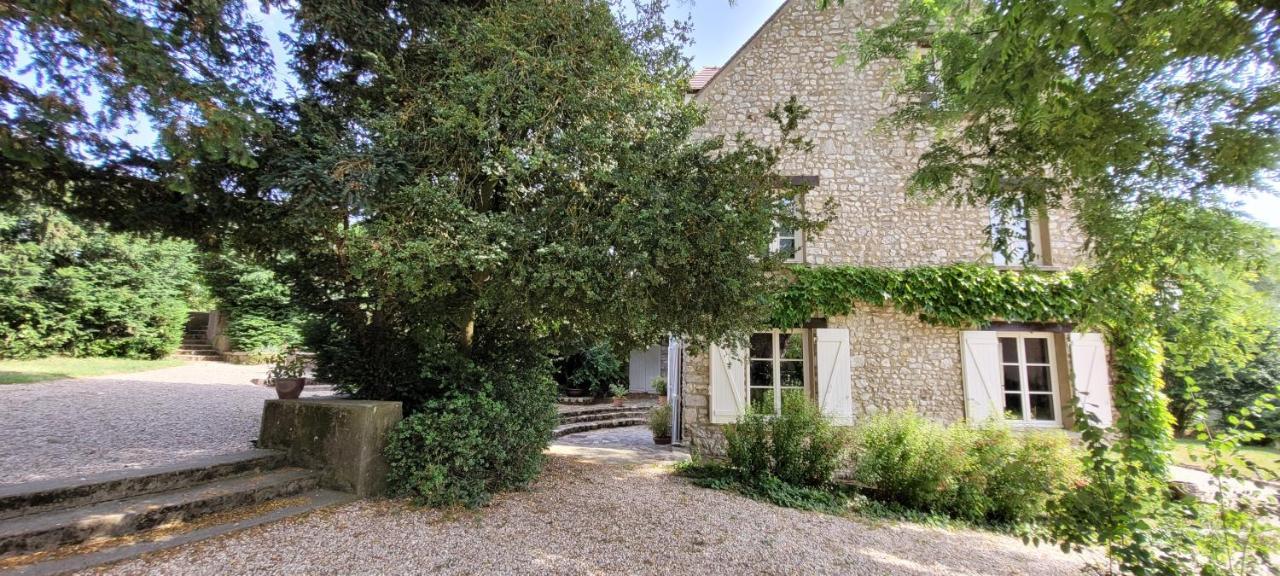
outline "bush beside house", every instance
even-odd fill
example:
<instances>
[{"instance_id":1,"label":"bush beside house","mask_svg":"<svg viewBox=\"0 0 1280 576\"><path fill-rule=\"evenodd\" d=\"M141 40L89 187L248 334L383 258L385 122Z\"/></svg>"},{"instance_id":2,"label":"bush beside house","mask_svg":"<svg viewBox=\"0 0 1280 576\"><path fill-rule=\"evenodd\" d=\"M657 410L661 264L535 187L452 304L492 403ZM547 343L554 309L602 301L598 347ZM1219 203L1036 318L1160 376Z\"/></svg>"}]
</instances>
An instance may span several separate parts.
<instances>
[{"instance_id":1,"label":"bush beside house","mask_svg":"<svg viewBox=\"0 0 1280 576\"><path fill-rule=\"evenodd\" d=\"M197 278L193 244L154 236L109 232L105 227L80 223L54 210L41 207L28 207L0 212L0 358L28 358L53 355L159 358L173 352L180 344L188 311L187 298L196 290Z\"/></svg>"}]
</instances>

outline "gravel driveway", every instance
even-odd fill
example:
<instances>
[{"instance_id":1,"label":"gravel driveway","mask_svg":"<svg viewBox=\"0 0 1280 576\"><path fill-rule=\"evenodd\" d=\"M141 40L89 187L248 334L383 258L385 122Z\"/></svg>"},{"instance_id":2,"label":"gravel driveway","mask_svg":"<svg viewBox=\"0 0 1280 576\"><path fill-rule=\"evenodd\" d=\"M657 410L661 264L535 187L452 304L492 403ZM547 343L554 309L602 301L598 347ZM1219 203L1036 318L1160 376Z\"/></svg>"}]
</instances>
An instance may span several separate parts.
<instances>
[{"instance_id":1,"label":"gravel driveway","mask_svg":"<svg viewBox=\"0 0 1280 576\"><path fill-rule=\"evenodd\" d=\"M263 400L275 397L274 390L251 384L250 379L264 377L268 367L235 365L217 362L193 362L181 366L126 375L104 376L29 384L0 386L0 484L76 476L121 469L163 465L212 454L247 450L258 434Z\"/></svg>"},{"instance_id":2,"label":"gravel driveway","mask_svg":"<svg viewBox=\"0 0 1280 576\"><path fill-rule=\"evenodd\" d=\"M970 531L950 531L898 523L870 523L772 506L724 492L695 487L670 474L669 464L629 459L604 461L563 451L564 445L576 449L604 446L588 437L596 432L565 437L572 442L553 445L547 469L529 491L500 495L490 507L477 511L416 509L400 501L364 501L182 547L112 567L103 572L114 575L353 574L850 574L966 575L1079 574L1084 559L1047 547L1031 548L1010 537Z\"/></svg>"}]
</instances>

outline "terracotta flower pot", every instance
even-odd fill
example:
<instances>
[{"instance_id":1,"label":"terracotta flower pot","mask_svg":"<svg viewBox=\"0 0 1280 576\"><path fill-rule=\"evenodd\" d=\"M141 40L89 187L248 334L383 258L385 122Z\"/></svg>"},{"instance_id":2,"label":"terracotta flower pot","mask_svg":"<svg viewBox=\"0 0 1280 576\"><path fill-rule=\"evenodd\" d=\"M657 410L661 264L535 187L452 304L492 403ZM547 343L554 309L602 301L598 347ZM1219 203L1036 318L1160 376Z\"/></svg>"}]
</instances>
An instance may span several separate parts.
<instances>
[{"instance_id":1,"label":"terracotta flower pot","mask_svg":"<svg viewBox=\"0 0 1280 576\"><path fill-rule=\"evenodd\" d=\"M654 440L655 444L660 445L670 445L672 441L672 437L669 435L664 436L654 436Z\"/></svg>"},{"instance_id":2,"label":"terracotta flower pot","mask_svg":"<svg viewBox=\"0 0 1280 576\"><path fill-rule=\"evenodd\" d=\"M614 397L612 400L612 405L615 407L622 407L624 402L624 398L618 397Z\"/></svg>"},{"instance_id":3,"label":"terracotta flower pot","mask_svg":"<svg viewBox=\"0 0 1280 576\"><path fill-rule=\"evenodd\" d=\"M280 399L295 399L299 398L307 382L307 378L281 378L272 380L272 383Z\"/></svg>"},{"instance_id":4,"label":"terracotta flower pot","mask_svg":"<svg viewBox=\"0 0 1280 576\"><path fill-rule=\"evenodd\" d=\"M657 398L657 402L659 406L666 406L668 403L668 399L665 395L663 396L658 396Z\"/></svg>"}]
</instances>

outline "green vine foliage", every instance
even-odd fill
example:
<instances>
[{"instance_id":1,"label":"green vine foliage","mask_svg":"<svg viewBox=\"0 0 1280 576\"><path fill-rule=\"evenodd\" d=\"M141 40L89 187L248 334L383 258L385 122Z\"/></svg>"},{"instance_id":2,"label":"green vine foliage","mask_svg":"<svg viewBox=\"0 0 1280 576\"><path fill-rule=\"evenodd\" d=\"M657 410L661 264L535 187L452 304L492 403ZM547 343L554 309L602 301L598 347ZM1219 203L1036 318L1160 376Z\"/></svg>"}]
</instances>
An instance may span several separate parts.
<instances>
[{"instance_id":1,"label":"green vine foliage","mask_svg":"<svg viewBox=\"0 0 1280 576\"><path fill-rule=\"evenodd\" d=\"M1079 322L1083 320L1088 301L1082 289L1089 275L1084 270L1050 273L1007 271L971 264L900 269L846 266L830 266L795 269L792 283L775 298L772 323L777 326L796 326L815 316L836 316L851 314L857 304L892 307L901 312L918 316L925 323L956 327L969 327L983 325L996 319L1014 322Z\"/></svg>"}]
</instances>

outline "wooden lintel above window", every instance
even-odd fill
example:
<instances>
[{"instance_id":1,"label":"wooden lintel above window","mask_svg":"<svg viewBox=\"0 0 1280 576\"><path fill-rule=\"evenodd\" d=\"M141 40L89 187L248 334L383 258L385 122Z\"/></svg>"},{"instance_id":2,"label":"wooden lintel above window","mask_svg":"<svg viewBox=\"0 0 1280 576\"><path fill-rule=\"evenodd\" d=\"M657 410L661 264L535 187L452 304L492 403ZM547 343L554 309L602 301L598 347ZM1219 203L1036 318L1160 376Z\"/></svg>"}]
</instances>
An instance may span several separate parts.
<instances>
[{"instance_id":1,"label":"wooden lintel above window","mask_svg":"<svg viewBox=\"0 0 1280 576\"><path fill-rule=\"evenodd\" d=\"M997 321L987 324L984 330L1000 332L1036 332L1059 333L1072 333L1076 327L1072 324L1066 323L1046 323L1012 322Z\"/></svg>"},{"instance_id":2,"label":"wooden lintel above window","mask_svg":"<svg viewBox=\"0 0 1280 576\"><path fill-rule=\"evenodd\" d=\"M799 175L788 176L789 183L793 185L800 186L817 187L820 182L819 176L814 175L803 176Z\"/></svg>"}]
</instances>

